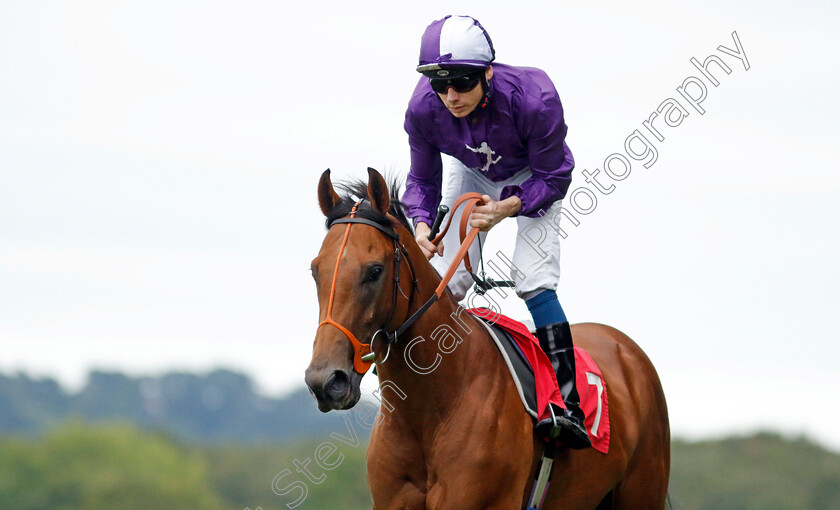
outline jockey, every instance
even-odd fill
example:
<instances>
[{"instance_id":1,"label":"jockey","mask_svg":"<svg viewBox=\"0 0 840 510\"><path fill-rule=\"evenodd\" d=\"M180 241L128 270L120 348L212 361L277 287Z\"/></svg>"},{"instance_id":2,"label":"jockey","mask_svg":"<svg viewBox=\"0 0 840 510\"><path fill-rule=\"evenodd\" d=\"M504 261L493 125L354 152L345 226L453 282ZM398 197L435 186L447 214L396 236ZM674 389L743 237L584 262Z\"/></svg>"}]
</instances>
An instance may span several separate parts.
<instances>
[{"instance_id":1,"label":"jockey","mask_svg":"<svg viewBox=\"0 0 840 510\"><path fill-rule=\"evenodd\" d=\"M430 24L422 35L418 72L423 74L409 102L404 126L409 136L411 164L403 200L415 224L416 242L441 275L449 266L460 243L458 228L451 228L437 247L428 238L442 191L442 152L453 157L442 201L450 206L465 192L481 192L486 203L475 208L469 225L480 228L480 239L503 218L516 217L518 229L511 270L518 297L524 299L533 318L539 343L552 362L567 409L554 408L556 418L538 422L537 431L559 437L571 448L590 447L575 383L575 362L570 327L556 293L559 280L559 237L548 235L537 248L523 239L528 229L540 227L541 232L552 232L550 220L558 211L570 183L575 161L565 141L567 129L559 96L547 74L540 69L493 64L495 53L490 37L476 19L466 16L447 16ZM461 265L448 286L458 300L463 299L473 279ZM478 246L474 244L470 252L471 260L479 260ZM460 221L460 209L452 220Z\"/></svg>"}]
</instances>

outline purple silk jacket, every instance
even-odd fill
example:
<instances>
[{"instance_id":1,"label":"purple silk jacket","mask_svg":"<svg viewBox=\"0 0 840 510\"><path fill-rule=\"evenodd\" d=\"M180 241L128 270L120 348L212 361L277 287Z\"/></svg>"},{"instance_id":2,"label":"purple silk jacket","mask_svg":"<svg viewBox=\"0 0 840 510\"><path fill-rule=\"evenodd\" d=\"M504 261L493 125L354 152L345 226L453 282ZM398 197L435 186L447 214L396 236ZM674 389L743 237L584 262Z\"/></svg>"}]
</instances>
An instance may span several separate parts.
<instances>
[{"instance_id":1,"label":"purple silk jacket","mask_svg":"<svg viewBox=\"0 0 840 510\"><path fill-rule=\"evenodd\" d=\"M409 103L404 126L408 134L411 153L411 165L402 201L407 207L408 216L431 225L441 200L442 178L441 152L455 157L466 166L496 182L508 179L528 166L533 174L519 186L504 186L500 200L516 194L523 203L519 215L537 217L552 204L565 196L571 181L574 159L565 141L567 131L560 99L553 84L545 72L536 68L516 67L495 63L493 67L494 74L489 83L489 102L485 108L478 107L466 118L456 118L448 111L430 85L427 77L421 77Z\"/></svg>"}]
</instances>

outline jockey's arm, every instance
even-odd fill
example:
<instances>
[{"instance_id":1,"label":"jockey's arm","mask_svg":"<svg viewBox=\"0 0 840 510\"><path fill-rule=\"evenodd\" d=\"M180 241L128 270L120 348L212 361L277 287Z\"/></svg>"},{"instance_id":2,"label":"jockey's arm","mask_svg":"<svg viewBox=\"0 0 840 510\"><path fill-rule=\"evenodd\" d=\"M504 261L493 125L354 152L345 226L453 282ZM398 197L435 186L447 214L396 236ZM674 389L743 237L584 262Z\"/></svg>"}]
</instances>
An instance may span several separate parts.
<instances>
[{"instance_id":1,"label":"jockey's arm","mask_svg":"<svg viewBox=\"0 0 840 510\"><path fill-rule=\"evenodd\" d=\"M522 207L522 201L514 195L498 201L491 199L489 195L483 195L485 204L475 206L470 221L470 227L478 227L481 231L486 232L495 226L504 219L516 215ZM428 260L436 254L443 256L443 240L436 246L429 240L429 236L432 232L432 228L425 221L418 221L414 228L414 238Z\"/></svg>"},{"instance_id":2,"label":"jockey's arm","mask_svg":"<svg viewBox=\"0 0 840 510\"><path fill-rule=\"evenodd\" d=\"M487 195L482 195L485 201L485 205L479 205L474 208L470 221L470 226L477 227L482 231L488 231L506 217L514 216L520 211L522 203L519 197L514 195L508 197L500 201L494 201Z\"/></svg>"},{"instance_id":3,"label":"jockey's arm","mask_svg":"<svg viewBox=\"0 0 840 510\"><path fill-rule=\"evenodd\" d=\"M473 210L470 220L470 227L477 227L482 231L488 231L505 218L516 215L521 208L521 200L516 196L512 196L500 201L493 201L489 195L482 195L486 204L476 206ZM443 256L443 241L435 246L428 238L432 228L424 221L418 221L415 227L415 239L427 259L431 259L436 254Z\"/></svg>"},{"instance_id":4,"label":"jockey's arm","mask_svg":"<svg viewBox=\"0 0 840 510\"><path fill-rule=\"evenodd\" d=\"M415 227L415 240L426 258L430 260L436 253L443 256L443 242L441 241L436 247L428 238L431 232L431 227L423 221L418 221Z\"/></svg>"}]
</instances>

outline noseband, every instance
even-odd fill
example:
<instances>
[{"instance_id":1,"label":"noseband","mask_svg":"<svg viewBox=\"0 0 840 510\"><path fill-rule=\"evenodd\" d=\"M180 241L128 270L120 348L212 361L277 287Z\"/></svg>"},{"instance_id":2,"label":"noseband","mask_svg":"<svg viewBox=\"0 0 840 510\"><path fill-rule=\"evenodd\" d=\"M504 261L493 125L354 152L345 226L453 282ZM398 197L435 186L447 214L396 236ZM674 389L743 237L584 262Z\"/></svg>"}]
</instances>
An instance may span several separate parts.
<instances>
[{"instance_id":1,"label":"noseband","mask_svg":"<svg viewBox=\"0 0 840 510\"><path fill-rule=\"evenodd\" d=\"M396 342L398 334L402 332L403 328L388 333L387 328L392 319L397 305L398 293L403 295L410 305L418 284L414 268L405 246L400 242L399 237L392 229L367 219L355 217L358 208L362 201L355 203L348 217L340 218L332 222L329 227L341 223L347 224L342 243L337 257L326 318L319 324L318 329L325 324L331 325L340 331L350 340L354 350L354 370L362 375L367 372L373 361L372 345L374 340L380 333L385 335L385 340L389 345ZM350 330L335 321L331 317L334 301L338 271L341 259L348 240L352 224L362 224L375 228L394 241L394 265L393 296L391 309L381 328L374 333L367 344L362 344ZM400 276L401 262L403 255L408 263L412 279L409 296L404 295L400 286Z\"/></svg>"}]
</instances>

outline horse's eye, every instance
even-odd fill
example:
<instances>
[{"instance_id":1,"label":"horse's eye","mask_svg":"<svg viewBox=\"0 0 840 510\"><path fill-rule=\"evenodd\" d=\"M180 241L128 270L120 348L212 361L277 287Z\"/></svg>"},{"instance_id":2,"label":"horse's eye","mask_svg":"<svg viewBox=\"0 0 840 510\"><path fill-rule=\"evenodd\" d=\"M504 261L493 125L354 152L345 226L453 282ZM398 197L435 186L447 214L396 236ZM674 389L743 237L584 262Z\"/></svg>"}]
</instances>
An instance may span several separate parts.
<instances>
[{"instance_id":1,"label":"horse's eye","mask_svg":"<svg viewBox=\"0 0 840 510\"><path fill-rule=\"evenodd\" d=\"M377 281L380 277L384 271L383 266L379 265L375 265L368 269L366 277L366 281L369 282Z\"/></svg>"}]
</instances>

